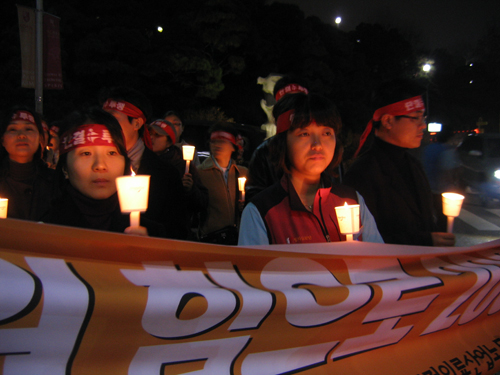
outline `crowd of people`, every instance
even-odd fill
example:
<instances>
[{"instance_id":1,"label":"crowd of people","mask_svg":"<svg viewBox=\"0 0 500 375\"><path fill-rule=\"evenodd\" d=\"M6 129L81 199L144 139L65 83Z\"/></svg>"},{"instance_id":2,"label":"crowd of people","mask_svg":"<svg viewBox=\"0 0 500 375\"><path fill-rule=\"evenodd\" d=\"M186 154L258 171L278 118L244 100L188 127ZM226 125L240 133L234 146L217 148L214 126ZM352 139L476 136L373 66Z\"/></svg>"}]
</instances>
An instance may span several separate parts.
<instances>
[{"instance_id":1,"label":"crowd of people","mask_svg":"<svg viewBox=\"0 0 500 375\"><path fill-rule=\"evenodd\" d=\"M422 165L407 150L420 147L426 125L422 88L410 80L395 80L381 86L374 102L374 115L362 136L355 160L344 175L341 168L343 149L340 139L342 121L335 104L325 97L309 91L297 78L283 77L274 87L275 104L273 110L277 130L276 135L264 141L254 152L247 168L241 158L244 141L232 122L215 122L208 133L210 156L200 163L198 156L187 166L182 153L184 127L181 116L176 111L168 111L160 118L154 119L151 104L145 95L131 88L119 87L103 91L99 98L100 105L74 112L49 126L39 114L26 107L15 107L6 112L1 124L2 144L0 151L0 197L9 199L7 217L104 231L231 245L289 244L345 241L347 236L341 232L335 208L344 204L359 205L359 232L354 234L355 241L431 246L454 246L455 236L440 228L440 213ZM149 204L138 225L131 226L128 215L121 213L115 178L132 173L150 176ZM245 200L239 190L238 177L247 177Z\"/></svg>"}]
</instances>

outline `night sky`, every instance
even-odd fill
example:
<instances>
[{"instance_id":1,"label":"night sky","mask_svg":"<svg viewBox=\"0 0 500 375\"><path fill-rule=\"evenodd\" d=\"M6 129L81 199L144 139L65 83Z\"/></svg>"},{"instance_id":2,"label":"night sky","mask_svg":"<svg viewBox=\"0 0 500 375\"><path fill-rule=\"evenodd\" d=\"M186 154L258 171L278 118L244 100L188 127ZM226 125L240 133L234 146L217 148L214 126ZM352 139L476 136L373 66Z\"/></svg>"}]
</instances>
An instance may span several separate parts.
<instances>
[{"instance_id":1,"label":"night sky","mask_svg":"<svg viewBox=\"0 0 500 375\"><path fill-rule=\"evenodd\" d=\"M317 16L325 22L334 23L335 17L342 16L342 22L340 28L346 31L352 31L360 22L375 23L398 28L404 36L410 35L419 39L420 47L431 48L446 48L452 50L458 50L474 46L479 39L485 35L487 28L495 24L500 26L500 0L347 0L281 0L278 2L297 4L305 12L306 16L312 15Z\"/></svg>"}]
</instances>

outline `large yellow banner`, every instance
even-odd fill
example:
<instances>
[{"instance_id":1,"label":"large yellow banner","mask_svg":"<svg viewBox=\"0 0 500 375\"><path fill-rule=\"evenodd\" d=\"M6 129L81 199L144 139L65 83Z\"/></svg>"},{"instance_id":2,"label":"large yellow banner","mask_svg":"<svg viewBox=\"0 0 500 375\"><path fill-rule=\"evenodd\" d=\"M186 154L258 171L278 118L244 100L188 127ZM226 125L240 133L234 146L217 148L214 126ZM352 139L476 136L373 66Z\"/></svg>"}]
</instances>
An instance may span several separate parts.
<instances>
[{"instance_id":1,"label":"large yellow banner","mask_svg":"<svg viewBox=\"0 0 500 375\"><path fill-rule=\"evenodd\" d=\"M306 245L283 245L243 248L132 236L5 219L0 221L0 374L243 374L408 374L413 375L492 374L500 370L500 240L468 248L451 249L373 244L359 242Z\"/></svg>"}]
</instances>

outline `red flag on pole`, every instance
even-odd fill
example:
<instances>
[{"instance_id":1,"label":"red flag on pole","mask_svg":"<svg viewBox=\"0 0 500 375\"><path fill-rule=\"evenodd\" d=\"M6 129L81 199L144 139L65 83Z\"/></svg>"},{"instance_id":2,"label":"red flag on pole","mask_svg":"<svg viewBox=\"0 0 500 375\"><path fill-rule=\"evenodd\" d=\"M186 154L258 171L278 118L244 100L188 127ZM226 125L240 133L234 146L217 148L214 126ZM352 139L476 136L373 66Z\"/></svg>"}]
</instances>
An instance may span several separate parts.
<instances>
[{"instance_id":1,"label":"red flag on pole","mask_svg":"<svg viewBox=\"0 0 500 375\"><path fill-rule=\"evenodd\" d=\"M44 89L63 89L62 74L60 51L60 45L59 18L44 12L43 23L43 53ZM22 65L22 81L21 86L25 88L35 88L35 34L36 30L35 23L35 9L17 5L20 36Z\"/></svg>"},{"instance_id":2,"label":"red flag on pole","mask_svg":"<svg viewBox=\"0 0 500 375\"><path fill-rule=\"evenodd\" d=\"M63 89L62 72L61 66L60 47L59 18L47 13L44 13L43 22L43 43L44 49L43 53L44 69L44 89Z\"/></svg>"},{"instance_id":3,"label":"red flag on pole","mask_svg":"<svg viewBox=\"0 0 500 375\"><path fill-rule=\"evenodd\" d=\"M24 7L18 5L18 17L20 37L22 66L22 79L21 86L25 88L35 88L35 9Z\"/></svg>"}]
</instances>

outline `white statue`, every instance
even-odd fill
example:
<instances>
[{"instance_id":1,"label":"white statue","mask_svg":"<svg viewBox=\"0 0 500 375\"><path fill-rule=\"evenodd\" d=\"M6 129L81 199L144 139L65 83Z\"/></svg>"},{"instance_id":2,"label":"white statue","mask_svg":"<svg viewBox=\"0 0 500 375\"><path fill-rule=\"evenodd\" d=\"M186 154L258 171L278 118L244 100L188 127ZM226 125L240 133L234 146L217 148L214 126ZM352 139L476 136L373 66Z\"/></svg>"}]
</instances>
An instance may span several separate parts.
<instances>
[{"instance_id":1,"label":"white statue","mask_svg":"<svg viewBox=\"0 0 500 375\"><path fill-rule=\"evenodd\" d=\"M267 123L261 125L261 129L265 130L267 134L266 139L276 134L276 129L275 120L272 114L273 107L275 103L273 95L274 87L277 81L283 77L282 75L274 74L270 74L266 77L258 77L257 84L263 85L263 92L268 95L264 95L271 98L267 99L263 99L260 101L261 107L266 114L267 118Z\"/></svg>"}]
</instances>

